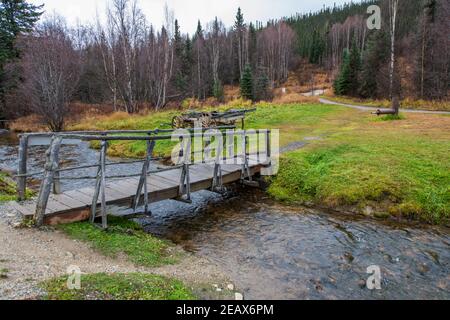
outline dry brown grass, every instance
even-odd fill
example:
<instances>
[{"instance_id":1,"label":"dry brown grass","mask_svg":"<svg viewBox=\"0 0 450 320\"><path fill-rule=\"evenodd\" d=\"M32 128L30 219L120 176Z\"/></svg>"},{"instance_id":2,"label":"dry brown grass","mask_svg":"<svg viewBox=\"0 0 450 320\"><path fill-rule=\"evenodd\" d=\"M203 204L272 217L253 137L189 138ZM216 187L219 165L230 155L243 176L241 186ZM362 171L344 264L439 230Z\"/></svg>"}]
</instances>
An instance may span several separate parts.
<instances>
[{"instance_id":1,"label":"dry brown grass","mask_svg":"<svg viewBox=\"0 0 450 320\"><path fill-rule=\"evenodd\" d=\"M26 116L15 120L15 121L10 124L10 128L12 131L21 132L43 132L48 131L47 127L45 123L41 117L35 114L31 114L31 115Z\"/></svg>"},{"instance_id":2,"label":"dry brown grass","mask_svg":"<svg viewBox=\"0 0 450 320\"><path fill-rule=\"evenodd\" d=\"M278 95L273 99L273 103L276 104L286 104L301 103L299 104L306 103L318 103L319 101L318 97L306 97L299 93L297 93L291 92L293 93L289 93Z\"/></svg>"},{"instance_id":3,"label":"dry brown grass","mask_svg":"<svg viewBox=\"0 0 450 320\"><path fill-rule=\"evenodd\" d=\"M235 100L240 98L240 90L239 86L235 86L228 85L224 86L224 92L225 102L227 102Z\"/></svg>"}]
</instances>

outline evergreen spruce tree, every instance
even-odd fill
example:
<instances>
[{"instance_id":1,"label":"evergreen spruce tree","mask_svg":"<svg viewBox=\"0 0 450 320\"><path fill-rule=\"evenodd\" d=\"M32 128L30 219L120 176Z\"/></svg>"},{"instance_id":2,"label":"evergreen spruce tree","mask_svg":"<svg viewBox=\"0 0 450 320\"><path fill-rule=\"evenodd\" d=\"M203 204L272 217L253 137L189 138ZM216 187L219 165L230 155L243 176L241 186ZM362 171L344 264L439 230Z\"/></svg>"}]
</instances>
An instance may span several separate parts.
<instances>
[{"instance_id":1,"label":"evergreen spruce tree","mask_svg":"<svg viewBox=\"0 0 450 320\"><path fill-rule=\"evenodd\" d=\"M249 27L249 32L248 30L249 35L248 52L250 64L253 69L255 69L257 65L257 50L258 52L257 43L257 31L254 24L250 22Z\"/></svg>"},{"instance_id":2,"label":"evergreen spruce tree","mask_svg":"<svg viewBox=\"0 0 450 320\"><path fill-rule=\"evenodd\" d=\"M388 43L388 38L386 32L378 31L372 33L368 38L367 47L364 54L361 71L359 95L364 98L375 98L379 95L378 88L377 75L382 65L386 60L388 56L387 48L389 48Z\"/></svg>"},{"instance_id":3,"label":"evergreen spruce tree","mask_svg":"<svg viewBox=\"0 0 450 320\"><path fill-rule=\"evenodd\" d=\"M342 63L340 72L336 79L334 83L334 93L337 95L345 95L349 90L349 80L348 82L350 71L349 57L349 53L347 49L346 48L344 51L343 57L343 61Z\"/></svg>"},{"instance_id":4,"label":"evergreen spruce tree","mask_svg":"<svg viewBox=\"0 0 450 320\"><path fill-rule=\"evenodd\" d=\"M183 93L186 88L187 80L183 71L183 53L184 47L183 40L181 34L179 25L178 20L175 20L174 27L174 49L176 65L178 66L176 69L175 77L174 77L176 88Z\"/></svg>"},{"instance_id":5,"label":"evergreen spruce tree","mask_svg":"<svg viewBox=\"0 0 450 320\"><path fill-rule=\"evenodd\" d=\"M181 64L181 72L187 88L190 86L189 83L189 79L191 78L192 74L192 69L195 62L193 51L193 44L191 39L188 34L187 36L184 45Z\"/></svg>"},{"instance_id":6,"label":"evergreen spruce tree","mask_svg":"<svg viewBox=\"0 0 450 320\"><path fill-rule=\"evenodd\" d=\"M349 91L347 94L351 96L356 96L358 95L359 87L359 80L361 69L361 54L358 46L355 39L353 41L349 59L350 68L349 81Z\"/></svg>"},{"instance_id":7,"label":"evergreen spruce tree","mask_svg":"<svg viewBox=\"0 0 450 320\"><path fill-rule=\"evenodd\" d=\"M224 89L222 84L220 80L218 81L216 81L213 85L213 95L219 102L223 102L224 100Z\"/></svg>"},{"instance_id":8,"label":"evergreen spruce tree","mask_svg":"<svg viewBox=\"0 0 450 320\"><path fill-rule=\"evenodd\" d=\"M240 83L240 89L242 98L254 101L253 90L253 79L251 65L247 64L244 69L244 70Z\"/></svg>"},{"instance_id":9,"label":"evergreen spruce tree","mask_svg":"<svg viewBox=\"0 0 450 320\"><path fill-rule=\"evenodd\" d=\"M236 74L235 80L239 80L243 76L244 68L245 70L246 59L245 55L248 49L245 47L246 41L245 42L246 32L246 26L243 14L241 9L239 6L236 16L234 27L233 29L235 37L235 47L236 53L235 76Z\"/></svg>"},{"instance_id":10,"label":"evergreen spruce tree","mask_svg":"<svg viewBox=\"0 0 450 320\"><path fill-rule=\"evenodd\" d=\"M267 101L272 99L272 94L270 88L270 82L265 69L261 67L259 67L257 73L255 81L254 90L254 99L255 101L259 101L263 100Z\"/></svg>"},{"instance_id":11,"label":"evergreen spruce tree","mask_svg":"<svg viewBox=\"0 0 450 320\"><path fill-rule=\"evenodd\" d=\"M309 58L309 62L313 64L319 64L321 61L325 48L325 42L324 38L318 30L314 30L312 36L313 40L310 49Z\"/></svg>"},{"instance_id":12,"label":"evergreen spruce tree","mask_svg":"<svg viewBox=\"0 0 450 320\"><path fill-rule=\"evenodd\" d=\"M35 24L39 19L42 14L41 10L44 5L36 6L28 3L24 0L1 0L0 3L0 118L6 107L5 96L8 90L12 90L15 86L18 79L13 79L7 80L4 73L4 65L9 61L18 58L20 53L14 46L15 40L19 34L31 32Z\"/></svg>"},{"instance_id":13,"label":"evergreen spruce tree","mask_svg":"<svg viewBox=\"0 0 450 320\"><path fill-rule=\"evenodd\" d=\"M203 28L200 20L198 20L197 28L196 31L194 41L199 38L203 38L204 37L203 33Z\"/></svg>"},{"instance_id":14,"label":"evergreen spruce tree","mask_svg":"<svg viewBox=\"0 0 450 320\"><path fill-rule=\"evenodd\" d=\"M343 95L356 96L359 91L359 76L361 68L361 57L359 49L354 40L353 42L351 51L345 50L342 64L340 73L335 82L334 85L335 94L339 95Z\"/></svg>"},{"instance_id":15,"label":"evergreen spruce tree","mask_svg":"<svg viewBox=\"0 0 450 320\"><path fill-rule=\"evenodd\" d=\"M36 6L28 3L24 0L0 0L0 66L4 64L6 60L18 57L18 53L14 47L14 42L17 36L21 33L27 33L31 31L34 25L39 19L42 14L39 10L44 6Z\"/></svg>"}]
</instances>

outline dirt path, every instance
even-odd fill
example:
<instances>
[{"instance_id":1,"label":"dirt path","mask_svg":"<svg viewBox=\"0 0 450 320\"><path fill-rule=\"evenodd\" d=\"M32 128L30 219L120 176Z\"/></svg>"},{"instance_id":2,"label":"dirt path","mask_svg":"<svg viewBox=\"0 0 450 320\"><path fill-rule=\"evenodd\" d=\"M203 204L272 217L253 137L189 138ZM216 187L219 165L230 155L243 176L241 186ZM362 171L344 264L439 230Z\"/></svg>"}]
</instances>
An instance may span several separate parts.
<instances>
[{"instance_id":1,"label":"dirt path","mask_svg":"<svg viewBox=\"0 0 450 320\"><path fill-rule=\"evenodd\" d=\"M380 108L365 106L361 106L342 103L332 101L327 99L321 98L320 97L319 101L324 104L342 106L359 110L366 111L376 111L380 109ZM450 112L444 111L430 111L422 110L404 109L400 109L400 112L409 113L418 113L429 114L446 115L450 115Z\"/></svg>"},{"instance_id":2,"label":"dirt path","mask_svg":"<svg viewBox=\"0 0 450 320\"><path fill-rule=\"evenodd\" d=\"M61 232L50 229L45 230L25 229L14 228L14 214L6 204L0 208L0 269L4 277L0 278L0 299L33 299L42 294L38 284L43 281L54 277L66 275L68 266L78 266L83 273L124 273L137 272L150 273L173 277L183 280L188 284L214 284L225 285L229 282L218 268L205 259L186 254L180 264L152 269L135 266L123 257L115 259L106 257L90 248L86 243L70 239Z\"/></svg>"}]
</instances>

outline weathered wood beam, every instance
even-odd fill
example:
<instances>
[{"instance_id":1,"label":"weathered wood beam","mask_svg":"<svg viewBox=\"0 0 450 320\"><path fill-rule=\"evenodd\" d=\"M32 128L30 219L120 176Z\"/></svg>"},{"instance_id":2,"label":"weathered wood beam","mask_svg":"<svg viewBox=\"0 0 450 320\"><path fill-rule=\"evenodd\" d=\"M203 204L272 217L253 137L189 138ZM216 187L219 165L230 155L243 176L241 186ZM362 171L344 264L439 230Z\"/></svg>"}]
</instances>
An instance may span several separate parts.
<instances>
[{"instance_id":1,"label":"weathered wood beam","mask_svg":"<svg viewBox=\"0 0 450 320\"><path fill-rule=\"evenodd\" d=\"M40 190L37 202L35 215L34 220L36 226L41 227L44 223L44 219L51 190L52 185L54 180L55 171L57 168L56 160L59 153L62 140L62 137L58 136L54 136L50 147L46 153L47 157L47 161L45 167L45 171L44 177L42 181Z\"/></svg>"},{"instance_id":2,"label":"weathered wood beam","mask_svg":"<svg viewBox=\"0 0 450 320\"><path fill-rule=\"evenodd\" d=\"M147 215L148 211L148 203L149 205L148 199L147 180L148 172L150 167L150 163L152 158L153 151L156 145L155 141L150 141L148 142L147 143L147 157L144 163L142 170L142 174L140 178L135 198L133 202L132 207L133 207L135 212L136 212L139 205L140 197L142 193L142 189L144 188L144 198L145 212Z\"/></svg>"},{"instance_id":3,"label":"weathered wood beam","mask_svg":"<svg viewBox=\"0 0 450 320\"><path fill-rule=\"evenodd\" d=\"M396 115L397 113L396 111L392 109L388 109L384 110L378 109L377 111L372 113L373 114L378 115L376 116L385 115Z\"/></svg>"},{"instance_id":4,"label":"weathered wood beam","mask_svg":"<svg viewBox=\"0 0 450 320\"><path fill-rule=\"evenodd\" d=\"M18 175L27 175L27 169L28 147L28 136L21 136L19 144L19 153ZM26 197L26 192L27 176L19 176L17 182L17 196L19 201L24 201Z\"/></svg>"},{"instance_id":5,"label":"weathered wood beam","mask_svg":"<svg viewBox=\"0 0 450 320\"><path fill-rule=\"evenodd\" d=\"M101 171L101 206L102 228L107 230L108 226L107 219L106 198L106 162L107 148L108 144L106 141L102 141L101 148L101 161L100 165Z\"/></svg>"}]
</instances>

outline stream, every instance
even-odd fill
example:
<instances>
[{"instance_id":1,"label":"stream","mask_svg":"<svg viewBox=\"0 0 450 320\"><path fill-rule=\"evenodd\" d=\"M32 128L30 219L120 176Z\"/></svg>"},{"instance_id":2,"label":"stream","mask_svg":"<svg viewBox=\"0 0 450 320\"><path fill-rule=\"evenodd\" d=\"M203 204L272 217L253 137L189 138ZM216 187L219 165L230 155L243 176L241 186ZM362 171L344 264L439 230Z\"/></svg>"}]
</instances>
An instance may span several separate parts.
<instances>
[{"instance_id":1,"label":"stream","mask_svg":"<svg viewBox=\"0 0 450 320\"><path fill-rule=\"evenodd\" d=\"M247 299L450 299L450 232L448 228L427 226L415 227L322 211L281 205L271 200L265 193L251 189L239 190L239 196L225 199L219 195L206 191L193 194L193 205L172 201L159 202L150 206L154 216L139 219L146 231L158 237L171 240L188 251L207 258L219 266L237 286ZM84 142L77 146L63 146L63 166L97 163L98 154ZM0 140L0 169L11 171L17 167L17 141L14 135L1 135ZM44 162L43 152L45 148L33 147L29 154L29 171L41 171ZM381 273L381 290L369 290L365 284L370 275L366 272L369 266L379 266ZM141 164L125 166L112 166L107 169L115 174L140 173ZM89 185L94 181L63 181L63 191ZM89 169L71 174L82 175L95 175L95 170ZM114 208L120 211L125 208Z\"/></svg>"}]
</instances>

